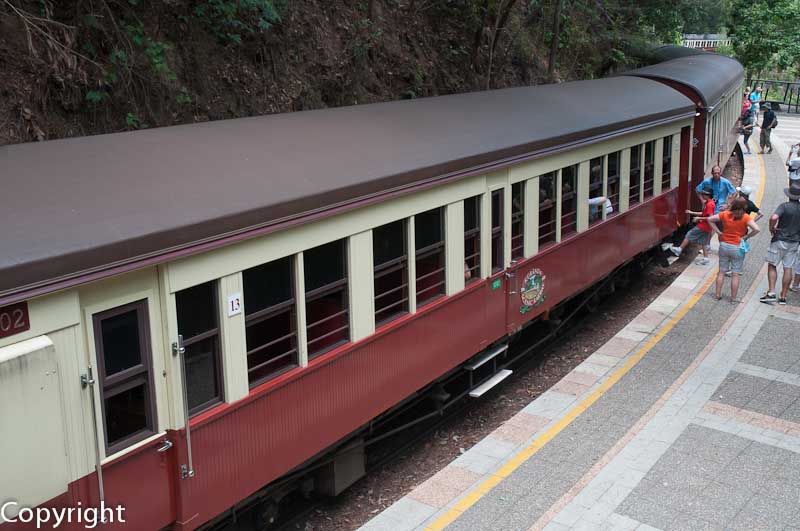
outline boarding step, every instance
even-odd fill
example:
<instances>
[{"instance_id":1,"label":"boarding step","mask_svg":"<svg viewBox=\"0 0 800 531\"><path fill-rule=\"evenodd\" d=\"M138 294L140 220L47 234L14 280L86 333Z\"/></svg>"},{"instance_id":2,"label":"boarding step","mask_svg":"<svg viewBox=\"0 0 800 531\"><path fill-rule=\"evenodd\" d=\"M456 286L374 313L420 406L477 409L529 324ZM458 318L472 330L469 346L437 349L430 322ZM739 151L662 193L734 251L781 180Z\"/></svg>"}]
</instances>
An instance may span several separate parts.
<instances>
[{"instance_id":1,"label":"boarding step","mask_svg":"<svg viewBox=\"0 0 800 531\"><path fill-rule=\"evenodd\" d=\"M474 371L486 363L490 361L508 349L508 344L504 344L496 347L490 350L473 362L465 365L464 368L469 371Z\"/></svg>"},{"instance_id":2,"label":"boarding step","mask_svg":"<svg viewBox=\"0 0 800 531\"><path fill-rule=\"evenodd\" d=\"M661 246L662 251L667 262L667 266L672 265L676 261L677 261L679 257L673 254L670 249L672 245L668 243L662 243Z\"/></svg>"},{"instance_id":3,"label":"boarding step","mask_svg":"<svg viewBox=\"0 0 800 531\"><path fill-rule=\"evenodd\" d=\"M470 397L477 398L481 396L497 385L513 373L508 369L501 370L485 382L472 390L469 394Z\"/></svg>"}]
</instances>

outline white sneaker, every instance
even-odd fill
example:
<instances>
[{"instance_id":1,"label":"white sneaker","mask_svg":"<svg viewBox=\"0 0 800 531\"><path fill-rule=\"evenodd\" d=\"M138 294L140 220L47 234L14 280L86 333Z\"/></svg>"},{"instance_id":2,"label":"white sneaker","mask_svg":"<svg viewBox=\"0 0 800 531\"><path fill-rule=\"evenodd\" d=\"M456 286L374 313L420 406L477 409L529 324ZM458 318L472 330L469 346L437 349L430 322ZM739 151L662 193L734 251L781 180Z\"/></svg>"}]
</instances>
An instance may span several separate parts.
<instances>
[{"instance_id":1,"label":"white sneaker","mask_svg":"<svg viewBox=\"0 0 800 531\"><path fill-rule=\"evenodd\" d=\"M709 264L710 262L709 258L704 257L700 257L695 260L695 264L704 266Z\"/></svg>"},{"instance_id":2,"label":"white sneaker","mask_svg":"<svg viewBox=\"0 0 800 531\"><path fill-rule=\"evenodd\" d=\"M676 246L672 246L671 245L670 250L674 255L679 256L681 255L682 251L682 250L680 247Z\"/></svg>"}]
</instances>

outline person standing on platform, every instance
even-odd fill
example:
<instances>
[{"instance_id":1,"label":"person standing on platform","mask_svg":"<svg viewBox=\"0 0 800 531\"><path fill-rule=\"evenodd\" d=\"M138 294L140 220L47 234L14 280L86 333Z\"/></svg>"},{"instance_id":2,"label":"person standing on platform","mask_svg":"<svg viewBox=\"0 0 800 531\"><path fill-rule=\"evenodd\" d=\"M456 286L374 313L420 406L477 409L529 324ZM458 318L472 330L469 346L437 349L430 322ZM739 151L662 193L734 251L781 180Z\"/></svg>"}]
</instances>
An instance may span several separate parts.
<instances>
[{"instance_id":1,"label":"person standing on platform","mask_svg":"<svg viewBox=\"0 0 800 531\"><path fill-rule=\"evenodd\" d=\"M787 170L789 178L789 186L791 187L792 183L800 183L800 143L791 146L786 160Z\"/></svg>"},{"instance_id":2,"label":"person standing on platform","mask_svg":"<svg viewBox=\"0 0 800 531\"><path fill-rule=\"evenodd\" d=\"M788 201L779 205L769 220L769 227L772 237L766 260L768 264L768 291L760 298L760 302L769 303L777 302L781 305L785 305L787 292L791 283L794 266L798 256L798 246L800 246L800 181L783 190L788 197ZM780 263L783 267L783 273L780 297L776 297L775 288L777 280L777 268Z\"/></svg>"},{"instance_id":3,"label":"person standing on platform","mask_svg":"<svg viewBox=\"0 0 800 531\"><path fill-rule=\"evenodd\" d=\"M753 107L744 117L743 116L741 131L743 135L743 143L747 150L744 154L753 154L749 145L749 140L754 130L756 122L757 111L753 111Z\"/></svg>"},{"instance_id":4,"label":"person standing on platform","mask_svg":"<svg viewBox=\"0 0 800 531\"><path fill-rule=\"evenodd\" d=\"M768 153L772 153L773 149L771 143L771 132L776 127L778 122L776 114L768 103L765 103L764 106L766 110L762 119L760 137L760 154Z\"/></svg>"},{"instance_id":5,"label":"person standing on platform","mask_svg":"<svg viewBox=\"0 0 800 531\"><path fill-rule=\"evenodd\" d=\"M751 105L751 111L753 111L757 114L759 112L759 108L761 97L762 88L758 87L750 93L749 98Z\"/></svg>"},{"instance_id":6,"label":"person standing on platform","mask_svg":"<svg viewBox=\"0 0 800 531\"><path fill-rule=\"evenodd\" d=\"M737 187L736 190L739 196L743 198L747 202L746 213L752 216L757 223L763 216L763 215L757 205L756 206L750 198L752 191L751 187L744 185L746 186Z\"/></svg>"},{"instance_id":7,"label":"person standing on platform","mask_svg":"<svg viewBox=\"0 0 800 531\"><path fill-rule=\"evenodd\" d=\"M737 297L744 260L749 244L743 243L760 232L759 227L745 211L747 202L741 197L736 197L730 202L728 210L724 211L717 215L706 217L696 217L695 221L704 220L710 222L713 230L719 234L720 245L719 252L719 269L716 280L715 299L720 300L726 272L732 272L731 285L731 301L735 303L741 302ZM718 230L716 223L722 221L723 231Z\"/></svg>"},{"instance_id":8,"label":"person standing on platform","mask_svg":"<svg viewBox=\"0 0 800 531\"><path fill-rule=\"evenodd\" d=\"M715 205L715 214L720 213L720 207L726 203L729 196L735 194L736 190L729 180L721 176L722 170L718 165L713 167L711 171L712 175L701 182L695 189L702 202L701 192L705 187L710 187Z\"/></svg>"},{"instance_id":9,"label":"person standing on platform","mask_svg":"<svg viewBox=\"0 0 800 531\"><path fill-rule=\"evenodd\" d=\"M702 249L703 257L699 258L694 262L700 265L707 265L709 262L708 254L712 231L710 224L706 221L699 221L696 226L689 230L680 246L673 246L669 249L675 256L680 256L685 249L693 243L699 244ZM698 212L686 210L686 213L693 216L708 217L713 216L715 209L715 204L712 197L713 194L710 186L703 188L700 194L703 199L703 208L702 212Z\"/></svg>"}]
</instances>

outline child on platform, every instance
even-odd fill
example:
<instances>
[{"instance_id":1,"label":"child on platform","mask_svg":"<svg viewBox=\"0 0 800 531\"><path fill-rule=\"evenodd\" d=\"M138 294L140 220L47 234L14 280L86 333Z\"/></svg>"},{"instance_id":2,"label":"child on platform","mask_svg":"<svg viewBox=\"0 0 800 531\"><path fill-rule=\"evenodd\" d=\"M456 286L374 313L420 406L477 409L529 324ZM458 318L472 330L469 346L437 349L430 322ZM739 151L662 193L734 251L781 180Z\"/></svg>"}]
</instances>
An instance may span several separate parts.
<instances>
[{"instance_id":1,"label":"child on platform","mask_svg":"<svg viewBox=\"0 0 800 531\"><path fill-rule=\"evenodd\" d=\"M672 246L669 250L678 257L690 244L695 243L701 245L703 256L695 261L699 265L708 265L709 261L708 253L712 233L712 229L707 220L701 220L692 229L688 231L683 241L680 246ZM703 201L703 208L702 212L698 212L686 210L686 213L692 216L708 217L714 215L716 206L713 198L713 192L710 186L700 189L700 194Z\"/></svg>"}]
</instances>

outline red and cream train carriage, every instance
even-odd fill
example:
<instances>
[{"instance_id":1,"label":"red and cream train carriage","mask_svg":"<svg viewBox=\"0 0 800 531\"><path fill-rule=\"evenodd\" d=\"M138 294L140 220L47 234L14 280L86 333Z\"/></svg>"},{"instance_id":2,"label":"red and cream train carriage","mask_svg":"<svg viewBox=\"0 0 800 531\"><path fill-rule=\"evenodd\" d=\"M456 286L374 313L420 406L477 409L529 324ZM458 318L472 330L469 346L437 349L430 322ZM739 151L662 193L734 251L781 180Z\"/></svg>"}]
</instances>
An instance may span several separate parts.
<instances>
[{"instance_id":1,"label":"red and cream train carriage","mask_svg":"<svg viewBox=\"0 0 800 531\"><path fill-rule=\"evenodd\" d=\"M4 190L0 266L0 470L0 501L15 501L4 517L14 520L20 507L124 505L128 525L135 529L193 529L204 525L331 446L349 441L368 423L414 393L490 349L563 300L582 291L631 258L657 245L683 223L689 192L693 137L699 135L696 102L664 83L640 77L632 76L218 122L0 148ZM709 86L726 94L722 107L737 106L742 67L727 58L709 55L703 67ZM590 197L609 196L614 213L589 211ZM716 122L720 131L730 131L737 116L727 112ZM0 529L26 527L11 521Z\"/></svg>"}]
</instances>

